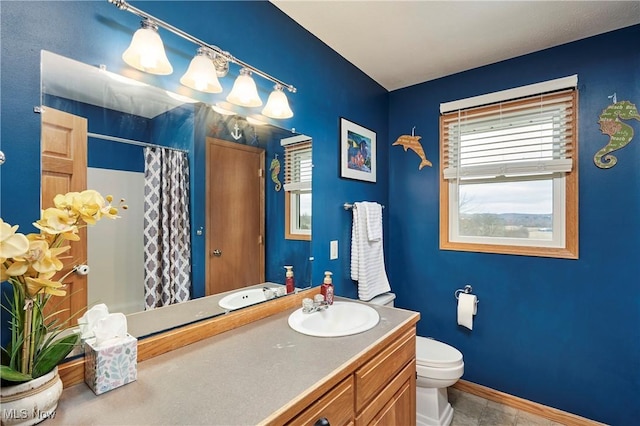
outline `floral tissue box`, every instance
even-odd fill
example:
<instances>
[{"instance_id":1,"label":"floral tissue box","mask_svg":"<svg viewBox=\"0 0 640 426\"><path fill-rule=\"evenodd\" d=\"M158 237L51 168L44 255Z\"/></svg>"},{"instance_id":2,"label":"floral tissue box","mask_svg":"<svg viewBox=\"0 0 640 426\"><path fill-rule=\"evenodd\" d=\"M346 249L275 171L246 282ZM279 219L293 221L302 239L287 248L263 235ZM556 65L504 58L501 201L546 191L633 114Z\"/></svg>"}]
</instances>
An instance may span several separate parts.
<instances>
[{"instance_id":1,"label":"floral tissue box","mask_svg":"<svg viewBox=\"0 0 640 426\"><path fill-rule=\"evenodd\" d=\"M85 382L93 391L97 395L98 395L126 384L137 379L137 339L127 333L127 336L116 341L112 344L96 347L95 342L95 338L87 339L84 344L85 352Z\"/></svg>"}]
</instances>

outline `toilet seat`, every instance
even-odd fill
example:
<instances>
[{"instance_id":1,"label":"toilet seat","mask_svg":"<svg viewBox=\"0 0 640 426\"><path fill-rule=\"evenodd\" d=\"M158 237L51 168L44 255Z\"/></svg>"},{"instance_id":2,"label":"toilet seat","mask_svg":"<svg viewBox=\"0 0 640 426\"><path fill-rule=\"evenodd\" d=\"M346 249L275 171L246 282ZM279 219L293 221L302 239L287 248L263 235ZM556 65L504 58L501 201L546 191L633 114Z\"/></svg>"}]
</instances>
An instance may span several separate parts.
<instances>
[{"instance_id":1,"label":"toilet seat","mask_svg":"<svg viewBox=\"0 0 640 426\"><path fill-rule=\"evenodd\" d=\"M453 347L433 339L416 336L416 362L417 366L447 369L458 369L463 363L463 358L462 353Z\"/></svg>"}]
</instances>

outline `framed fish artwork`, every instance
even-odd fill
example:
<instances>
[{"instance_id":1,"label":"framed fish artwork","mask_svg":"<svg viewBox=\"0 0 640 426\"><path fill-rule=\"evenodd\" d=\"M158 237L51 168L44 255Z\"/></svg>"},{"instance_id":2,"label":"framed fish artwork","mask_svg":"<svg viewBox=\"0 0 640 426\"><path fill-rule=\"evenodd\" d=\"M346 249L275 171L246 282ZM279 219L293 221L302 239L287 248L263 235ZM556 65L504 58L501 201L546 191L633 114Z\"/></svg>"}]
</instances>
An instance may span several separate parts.
<instances>
[{"instance_id":1,"label":"framed fish artwork","mask_svg":"<svg viewBox=\"0 0 640 426\"><path fill-rule=\"evenodd\" d=\"M376 183L376 133L373 131L341 117L340 120L340 141L341 163L340 167L341 173L341 177Z\"/></svg>"}]
</instances>

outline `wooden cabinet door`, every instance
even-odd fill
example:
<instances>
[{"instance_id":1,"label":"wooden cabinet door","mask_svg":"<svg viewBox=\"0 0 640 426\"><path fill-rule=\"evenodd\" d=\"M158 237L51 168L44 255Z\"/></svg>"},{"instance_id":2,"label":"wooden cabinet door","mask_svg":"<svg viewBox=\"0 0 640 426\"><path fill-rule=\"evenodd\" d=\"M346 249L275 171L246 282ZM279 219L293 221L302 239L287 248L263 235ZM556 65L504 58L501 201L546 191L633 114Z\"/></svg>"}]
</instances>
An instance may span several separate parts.
<instances>
[{"instance_id":1,"label":"wooden cabinet door","mask_svg":"<svg viewBox=\"0 0 640 426\"><path fill-rule=\"evenodd\" d=\"M78 192L85 190L87 183L87 119L47 107L43 107L41 125L41 159L42 163L41 186L41 209L53 207L53 200L56 194L64 194L71 191ZM87 306L87 277L76 274L70 274L64 281L67 294L64 298L57 297L48 304L45 311L47 315L57 311L61 311L55 317L62 321L71 320L68 325L75 325L75 321L83 314ZM86 263L87 257L87 241L86 228L81 228L79 232L80 240L70 244L71 249L60 257L65 265L59 276L66 274L76 265Z\"/></svg>"},{"instance_id":2,"label":"wooden cabinet door","mask_svg":"<svg viewBox=\"0 0 640 426\"><path fill-rule=\"evenodd\" d=\"M412 425L416 424L415 387L412 387L410 380L407 380L389 402L370 424L375 425L386 425L390 426L405 425Z\"/></svg>"},{"instance_id":3,"label":"wooden cabinet door","mask_svg":"<svg viewBox=\"0 0 640 426\"><path fill-rule=\"evenodd\" d=\"M391 426L402 425L416 425L416 374L415 359L405 367L365 409L361 412L356 421L356 425L387 425Z\"/></svg>"},{"instance_id":4,"label":"wooden cabinet door","mask_svg":"<svg viewBox=\"0 0 640 426\"><path fill-rule=\"evenodd\" d=\"M374 400L380 398L382 391L389 383L411 360L415 360L415 330L411 329L383 350L363 366L355 372L355 376L357 392L356 397L356 410L359 412Z\"/></svg>"}]
</instances>

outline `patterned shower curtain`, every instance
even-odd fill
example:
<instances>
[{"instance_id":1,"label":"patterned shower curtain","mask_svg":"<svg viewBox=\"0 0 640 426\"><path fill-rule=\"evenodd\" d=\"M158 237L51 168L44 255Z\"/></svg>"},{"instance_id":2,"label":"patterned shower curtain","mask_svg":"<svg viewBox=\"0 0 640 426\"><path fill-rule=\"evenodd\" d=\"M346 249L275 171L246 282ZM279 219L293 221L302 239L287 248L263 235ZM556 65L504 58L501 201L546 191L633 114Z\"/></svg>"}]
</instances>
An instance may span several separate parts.
<instances>
[{"instance_id":1,"label":"patterned shower curtain","mask_svg":"<svg viewBox=\"0 0 640 426\"><path fill-rule=\"evenodd\" d=\"M187 153L160 147L144 147L145 161L144 237L145 289L145 310L185 301L190 299L191 247L189 213L189 173Z\"/></svg>"}]
</instances>

